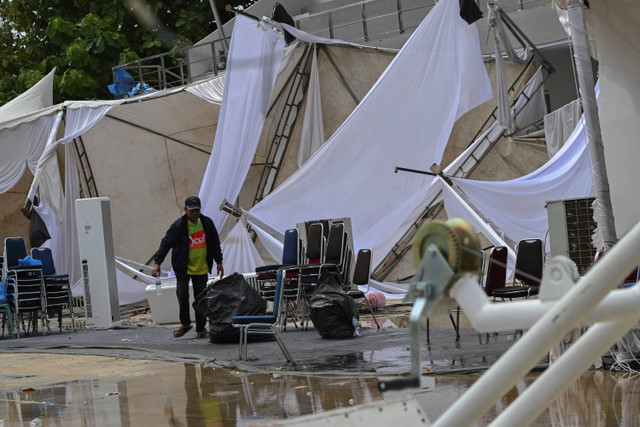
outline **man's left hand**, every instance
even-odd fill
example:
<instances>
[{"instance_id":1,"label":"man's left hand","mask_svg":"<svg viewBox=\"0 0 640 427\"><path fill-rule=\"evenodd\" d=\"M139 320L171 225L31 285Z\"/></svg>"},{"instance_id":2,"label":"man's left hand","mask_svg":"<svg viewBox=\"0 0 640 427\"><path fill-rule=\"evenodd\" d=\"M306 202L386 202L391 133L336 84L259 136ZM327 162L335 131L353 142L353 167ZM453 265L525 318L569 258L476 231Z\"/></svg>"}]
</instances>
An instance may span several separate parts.
<instances>
[{"instance_id":1,"label":"man's left hand","mask_svg":"<svg viewBox=\"0 0 640 427\"><path fill-rule=\"evenodd\" d=\"M218 263L217 266L217 271L219 275L219 276L221 279L224 275L224 269L222 264L220 263Z\"/></svg>"}]
</instances>

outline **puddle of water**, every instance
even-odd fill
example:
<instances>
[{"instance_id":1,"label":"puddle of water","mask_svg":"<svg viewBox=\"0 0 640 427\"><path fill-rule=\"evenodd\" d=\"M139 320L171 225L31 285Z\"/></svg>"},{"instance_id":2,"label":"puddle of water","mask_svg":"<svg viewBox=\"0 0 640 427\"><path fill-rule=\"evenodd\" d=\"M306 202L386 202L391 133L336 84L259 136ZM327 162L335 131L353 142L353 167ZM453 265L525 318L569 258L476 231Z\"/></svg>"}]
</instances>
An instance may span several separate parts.
<instances>
[{"instance_id":1,"label":"puddle of water","mask_svg":"<svg viewBox=\"0 0 640 427\"><path fill-rule=\"evenodd\" d=\"M424 388L382 393L377 389L377 377L327 377L281 374L249 374L191 364L176 364L171 367L150 375L118 381L88 379L62 383L52 386L27 390L0 393L0 426L27 426L32 419L41 418L42 425L179 426L245 426L269 420L288 418L395 397L405 393L413 393L432 421L436 419L473 384L479 375L433 375L424 378ZM599 371L588 371L552 404L533 425L538 426L577 426L638 425L640 414L640 376ZM539 375L534 373L522 380L480 420L479 425L486 425Z\"/></svg>"},{"instance_id":2,"label":"puddle of water","mask_svg":"<svg viewBox=\"0 0 640 427\"><path fill-rule=\"evenodd\" d=\"M551 404L535 421L531 426L640 426L640 375L597 370L586 372ZM432 421L436 419L472 385L480 375L467 375L426 376L426 387L416 393L416 397L424 410ZM523 392L541 373L532 373L524 378L478 421L478 425L483 426L487 425ZM391 398L392 392L385 393L385 398Z\"/></svg>"},{"instance_id":3,"label":"puddle of water","mask_svg":"<svg viewBox=\"0 0 640 427\"><path fill-rule=\"evenodd\" d=\"M27 426L32 419L41 418L43 425L100 425L123 426L147 425L162 426L203 426L226 425L237 426L250 425L263 420L288 418L383 399L375 378L336 378L271 374L248 374L190 364L175 364L175 366L156 374L119 381L97 380L88 379L64 383L39 389L0 393L0 425L5 421L4 426L22 425Z\"/></svg>"}]
</instances>

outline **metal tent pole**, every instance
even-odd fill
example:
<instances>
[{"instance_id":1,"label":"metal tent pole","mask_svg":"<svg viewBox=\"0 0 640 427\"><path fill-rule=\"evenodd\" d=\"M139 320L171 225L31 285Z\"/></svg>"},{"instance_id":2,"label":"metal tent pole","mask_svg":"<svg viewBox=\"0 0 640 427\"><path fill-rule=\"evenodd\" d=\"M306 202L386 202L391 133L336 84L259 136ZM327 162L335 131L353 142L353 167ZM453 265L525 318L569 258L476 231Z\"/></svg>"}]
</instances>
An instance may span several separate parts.
<instances>
[{"instance_id":1,"label":"metal tent pole","mask_svg":"<svg viewBox=\"0 0 640 427\"><path fill-rule=\"evenodd\" d=\"M217 28L220 33L227 52L229 51L229 47L228 42L224 33L222 22L219 15L215 2L215 0L209 0L212 11L216 22Z\"/></svg>"},{"instance_id":2,"label":"metal tent pole","mask_svg":"<svg viewBox=\"0 0 640 427\"><path fill-rule=\"evenodd\" d=\"M604 150L595 94L595 87L590 56L588 46L586 27L584 19L583 4L578 0L567 0L568 19L571 30L571 41L574 51L574 57L579 85L580 96L582 100L587 136L594 179L594 186L596 201L594 208L594 215L598 225L598 231L602 241L598 242L598 249L606 249L612 246L617 240L608 179L604 155Z\"/></svg>"}]
</instances>

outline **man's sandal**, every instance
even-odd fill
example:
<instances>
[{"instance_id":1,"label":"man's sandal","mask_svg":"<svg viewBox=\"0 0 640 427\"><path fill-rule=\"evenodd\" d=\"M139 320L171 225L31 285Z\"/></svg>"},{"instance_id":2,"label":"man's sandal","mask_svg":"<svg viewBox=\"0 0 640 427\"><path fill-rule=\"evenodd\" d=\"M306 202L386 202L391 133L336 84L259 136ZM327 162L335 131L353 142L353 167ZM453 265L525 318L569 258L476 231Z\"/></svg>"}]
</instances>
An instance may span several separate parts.
<instances>
[{"instance_id":1,"label":"man's sandal","mask_svg":"<svg viewBox=\"0 0 640 427\"><path fill-rule=\"evenodd\" d=\"M173 333L174 337L177 338L181 337L187 333L188 331L192 329L192 325L181 325L179 328L174 330Z\"/></svg>"}]
</instances>

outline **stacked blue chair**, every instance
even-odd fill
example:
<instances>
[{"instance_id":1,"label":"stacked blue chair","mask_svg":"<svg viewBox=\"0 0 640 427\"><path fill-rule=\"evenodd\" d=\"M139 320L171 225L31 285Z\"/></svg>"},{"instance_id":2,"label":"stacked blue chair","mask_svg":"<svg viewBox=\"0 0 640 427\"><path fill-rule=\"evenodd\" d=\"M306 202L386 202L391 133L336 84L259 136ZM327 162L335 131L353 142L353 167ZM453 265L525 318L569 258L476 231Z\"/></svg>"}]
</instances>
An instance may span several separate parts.
<instances>
[{"instance_id":1,"label":"stacked blue chair","mask_svg":"<svg viewBox=\"0 0 640 427\"><path fill-rule=\"evenodd\" d=\"M68 274L56 274L55 266L51 250L48 248L32 248L31 253L32 258L42 261L42 268L44 284L44 296L46 307L45 311L47 326L49 329L49 311L53 309L57 310L59 331L62 332L62 313L65 308L69 310L74 332L76 331L75 320L71 290Z\"/></svg>"},{"instance_id":2,"label":"stacked blue chair","mask_svg":"<svg viewBox=\"0 0 640 427\"><path fill-rule=\"evenodd\" d=\"M45 332L44 327L46 306L43 293L44 283L42 277L42 266L40 262L34 261L28 255L25 242L22 237L7 237L4 242L3 282L10 282L14 284L13 302L14 326L19 337L21 325L26 334L32 329L36 333L39 317L43 326L43 335ZM25 327L24 317L29 316Z\"/></svg>"}]
</instances>

